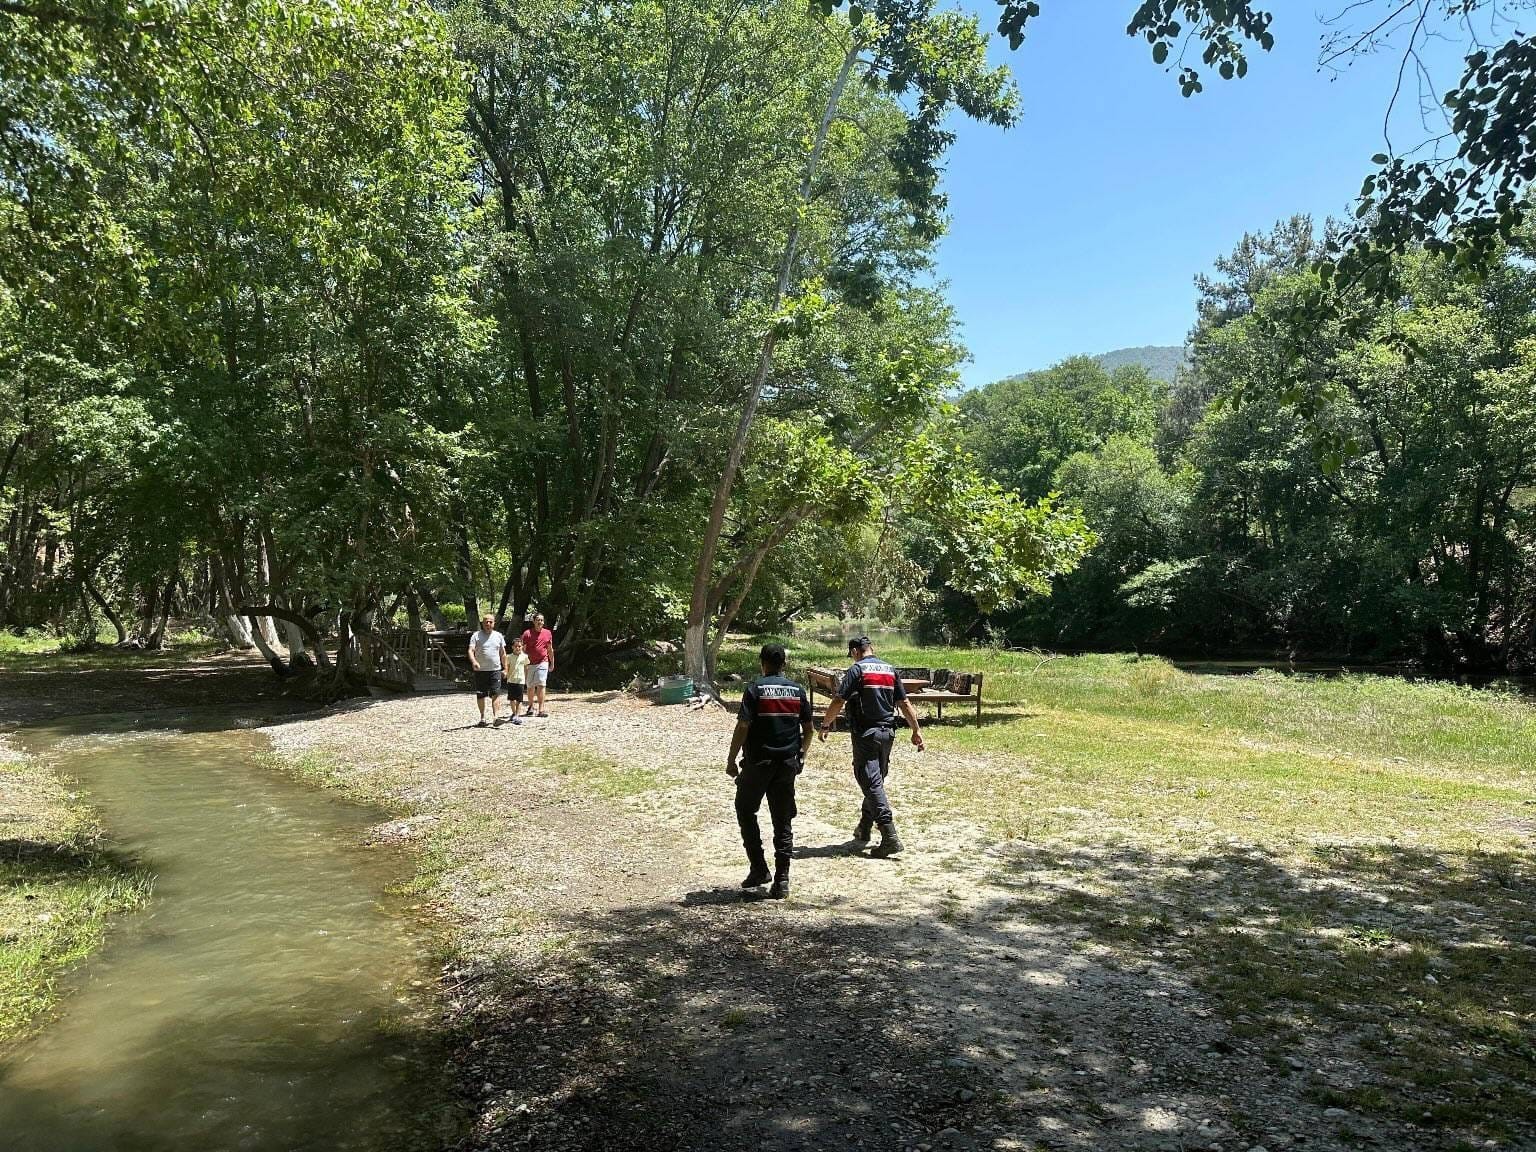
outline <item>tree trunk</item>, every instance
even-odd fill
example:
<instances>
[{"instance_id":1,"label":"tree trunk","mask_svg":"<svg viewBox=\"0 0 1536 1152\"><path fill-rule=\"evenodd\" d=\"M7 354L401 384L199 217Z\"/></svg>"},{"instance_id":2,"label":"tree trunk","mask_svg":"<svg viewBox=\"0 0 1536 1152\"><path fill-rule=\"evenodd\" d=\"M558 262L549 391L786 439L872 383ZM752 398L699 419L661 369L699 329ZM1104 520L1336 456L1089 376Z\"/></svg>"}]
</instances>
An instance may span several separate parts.
<instances>
[{"instance_id":1,"label":"tree trunk","mask_svg":"<svg viewBox=\"0 0 1536 1152\"><path fill-rule=\"evenodd\" d=\"M421 601L421 605L426 609L435 631L448 631L449 624L430 588L424 583L417 583L415 590Z\"/></svg>"},{"instance_id":2,"label":"tree trunk","mask_svg":"<svg viewBox=\"0 0 1536 1152\"><path fill-rule=\"evenodd\" d=\"M512 600L517 580L517 565L514 561L504 586L497 614L498 621L506 619L509 606Z\"/></svg>"},{"instance_id":3,"label":"tree trunk","mask_svg":"<svg viewBox=\"0 0 1536 1152\"><path fill-rule=\"evenodd\" d=\"M784 516L781 522L763 543L750 554L739 576L740 588L736 596L720 615L716 623L716 633L709 646L708 665L712 674L721 648L730 628L744 604L752 588L763 561L772 550L777 547L809 512L809 507L802 505ZM729 584L727 579L716 588L715 598L721 601Z\"/></svg>"},{"instance_id":4,"label":"tree trunk","mask_svg":"<svg viewBox=\"0 0 1536 1152\"><path fill-rule=\"evenodd\" d=\"M242 651L247 651L255 647L251 630L241 616L230 613L221 616L233 647Z\"/></svg>"},{"instance_id":5,"label":"tree trunk","mask_svg":"<svg viewBox=\"0 0 1536 1152\"><path fill-rule=\"evenodd\" d=\"M288 670L293 673L315 668L315 661L311 659L306 649L305 636L303 631L289 621L279 620L279 626L284 634L285 644L288 654Z\"/></svg>"},{"instance_id":6,"label":"tree trunk","mask_svg":"<svg viewBox=\"0 0 1536 1152\"><path fill-rule=\"evenodd\" d=\"M291 669L276 652L274 647L265 637L263 628L259 626L261 621L266 621L270 624L271 617L253 617L249 618L257 622L258 626L252 629L250 634L256 646L278 676L285 678L291 675Z\"/></svg>"},{"instance_id":7,"label":"tree trunk","mask_svg":"<svg viewBox=\"0 0 1536 1152\"><path fill-rule=\"evenodd\" d=\"M248 618L253 619L261 615L271 616L277 620L283 628L286 636L290 662L296 665L311 663L304 655L306 642L314 646L315 662L323 669L330 668L331 662L318 631L308 619L296 612L271 604L244 608L243 613Z\"/></svg>"},{"instance_id":8,"label":"tree trunk","mask_svg":"<svg viewBox=\"0 0 1536 1152\"><path fill-rule=\"evenodd\" d=\"M684 645L685 671L695 682L695 691L701 694L713 688L713 671L710 646L707 639L708 619L696 623L690 619L686 627Z\"/></svg>"},{"instance_id":9,"label":"tree trunk","mask_svg":"<svg viewBox=\"0 0 1536 1152\"><path fill-rule=\"evenodd\" d=\"M462 600L466 613L466 622L472 627L478 622L479 614L478 601L475 590L474 575L469 541L466 514L461 502L455 501L453 513L454 546Z\"/></svg>"},{"instance_id":10,"label":"tree trunk","mask_svg":"<svg viewBox=\"0 0 1536 1152\"><path fill-rule=\"evenodd\" d=\"M232 644L241 651L247 651L255 647L250 630L245 621L238 613L231 594L223 562L217 552L209 552L210 575L217 604L217 614L225 624Z\"/></svg>"},{"instance_id":11,"label":"tree trunk","mask_svg":"<svg viewBox=\"0 0 1536 1152\"><path fill-rule=\"evenodd\" d=\"M151 584L135 584L135 625L134 632L135 646L141 648L148 647L150 636L153 630L152 624L157 608L157 589Z\"/></svg>"},{"instance_id":12,"label":"tree trunk","mask_svg":"<svg viewBox=\"0 0 1536 1152\"><path fill-rule=\"evenodd\" d=\"M714 563L735 480L741 464L750 430L771 369L778 337L777 314L787 294L795 262L803 213L811 198L812 186L827 135L857 58L860 45L856 42L848 49L827 100L800 185L794 217L786 236L769 313L771 325L762 340L758 363L729 450L724 469L716 487L695 570L685 635L685 668L696 683L712 693L714 683L707 634L710 618L717 604L712 593Z\"/></svg>"},{"instance_id":13,"label":"tree trunk","mask_svg":"<svg viewBox=\"0 0 1536 1152\"><path fill-rule=\"evenodd\" d=\"M122 622L121 618L95 586L93 580L87 576L83 581L83 587L90 599L94 602L114 628L117 637L115 646L122 647L128 643L128 634Z\"/></svg>"},{"instance_id":14,"label":"tree trunk","mask_svg":"<svg viewBox=\"0 0 1536 1152\"><path fill-rule=\"evenodd\" d=\"M339 619L337 649L335 665L335 685L339 690L345 683L355 661L352 650L354 642L349 613L342 612Z\"/></svg>"},{"instance_id":15,"label":"tree trunk","mask_svg":"<svg viewBox=\"0 0 1536 1152\"><path fill-rule=\"evenodd\" d=\"M257 594L263 598L270 600L272 596L272 584L271 565L266 534L259 529L256 533L257 545ZM255 621L256 630L260 635L262 643L258 645L266 656L279 642L276 628L272 617L262 616Z\"/></svg>"},{"instance_id":16,"label":"tree trunk","mask_svg":"<svg viewBox=\"0 0 1536 1152\"><path fill-rule=\"evenodd\" d=\"M159 599L159 615L157 624L151 633L146 644L147 649L158 651L163 648L165 634L174 594L175 585L179 575L174 572Z\"/></svg>"}]
</instances>

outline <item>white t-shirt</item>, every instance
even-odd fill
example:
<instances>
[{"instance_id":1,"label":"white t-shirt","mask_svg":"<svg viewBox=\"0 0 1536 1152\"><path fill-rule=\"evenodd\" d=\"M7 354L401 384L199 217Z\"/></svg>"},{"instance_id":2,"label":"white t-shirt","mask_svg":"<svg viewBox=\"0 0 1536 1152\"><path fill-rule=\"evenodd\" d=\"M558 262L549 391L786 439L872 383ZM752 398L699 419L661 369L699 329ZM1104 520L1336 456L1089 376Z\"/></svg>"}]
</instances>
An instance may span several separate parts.
<instances>
[{"instance_id":1,"label":"white t-shirt","mask_svg":"<svg viewBox=\"0 0 1536 1152\"><path fill-rule=\"evenodd\" d=\"M526 652L518 652L509 655L509 668L508 683L515 684L525 684L525 671L529 664L529 659Z\"/></svg>"},{"instance_id":2,"label":"white t-shirt","mask_svg":"<svg viewBox=\"0 0 1536 1152\"><path fill-rule=\"evenodd\" d=\"M500 671L502 667L502 657L507 648L507 641L499 630L493 629L488 632L482 630L474 632L471 641L479 671Z\"/></svg>"}]
</instances>

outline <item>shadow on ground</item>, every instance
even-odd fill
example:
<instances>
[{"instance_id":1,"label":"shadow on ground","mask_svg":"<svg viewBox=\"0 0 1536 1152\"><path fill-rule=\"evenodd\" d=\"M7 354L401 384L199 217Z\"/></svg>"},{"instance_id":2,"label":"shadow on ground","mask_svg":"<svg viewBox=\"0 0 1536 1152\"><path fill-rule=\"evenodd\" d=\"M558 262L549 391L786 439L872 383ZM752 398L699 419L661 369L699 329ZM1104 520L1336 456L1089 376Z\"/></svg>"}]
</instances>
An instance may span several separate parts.
<instances>
[{"instance_id":1,"label":"shadow on ground","mask_svg":"<svg viewBox=\"0 0 1536 1152\"><path fill-rule=\"evenodd\" d=\"M583 919L571 926L592 943L535 972L494 970L466 976L471 1008L460 1022L468 1082L485 1084L480 1147L730 1149L905 1147L949 1128L958 1146L971 1147L997 1105L985 1070L964 1055L942 1021L919 1019L911 947L898 947L893 930L877 921L798 916L793 905L744 898L739 891L724 888L692 892L682 899Z\"/></svg>"},{"instance_id":2,"label":"shadow on ground","mask_svg":"<svg viewBox=\"0 0 1536 1152\"><path fill-rule=\"evenodd\" d=\"M284 686L267 665L232 658L181 662L155 662L156 653L146 653L138 658L150 663L143 667L127 663L122 659L104 660L102 666L59 669L0 668L0 723L25 723L73 718L89 714L218 706L245 708L274 707L286 710L302 705L284 695Z\"/></svg>"},{"instance_id":3,"label":"shadow on ground","mask_svg":"<svg viewBox=\"0 0 1536 1152\"><path fill-rule=\"evenodd\" d=\"M1007 852L1000 882L1018 893L1017 909L1036 919L1075 929L1120 961L1182 972L1214 1003L1231 1030L1227 1045L1253 1054L1332 1123L1333 1137L1347 1144L1354 1133L1404 1148L1536 1147L1536 856L1515 852L1437 852L1394 846L1314 847L1298 863L1255 849L1176 859L1141 850L1058 851L1016 846ZM1277 1114L1265 1126L1286 1130Z\"/></svg>"},{"instance_id":4,"label":"shadow on ground","mask_svg":"<svg viewBox=\"0 0 1536 1152\"><path fill-rule=\"evenodd\" d=\"M1532 862L1528 856L1377 849L1322 850L1299 865L1247 849L1183 860L1141 851L1052 851L1015 845L999 853L994 884L915 898L907 907L748 902L726 887L568 922L579 941L542 965L463 972L458 1037L465 1082L483 1085L474 1147L731 1149L906 1148L1248 1149L1536 1147L1536 1066L1533 1061Z\"/></svg>"}]
</instances>

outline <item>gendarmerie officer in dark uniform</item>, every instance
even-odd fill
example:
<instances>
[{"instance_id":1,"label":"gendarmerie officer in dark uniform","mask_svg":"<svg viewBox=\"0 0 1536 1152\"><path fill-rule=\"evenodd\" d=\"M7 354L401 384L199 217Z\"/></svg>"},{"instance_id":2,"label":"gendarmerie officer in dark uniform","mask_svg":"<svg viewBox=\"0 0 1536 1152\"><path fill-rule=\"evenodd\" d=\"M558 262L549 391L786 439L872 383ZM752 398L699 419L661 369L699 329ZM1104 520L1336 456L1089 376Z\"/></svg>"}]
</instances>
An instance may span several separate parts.
<instances>
[{"instance_id":1,"label":"gendarmerie officer in dark uniform","mask_svg":"<svg viewBox=\"0 0 1536 1152\"><path fill-rule=\"evenodd\" d=\"M865 635L849 642L849 655L858 657L846 672L836 696L827 709L819 732L824 742L842 709L847 705L852 742L854 775L864 796L861 818L854 832L855 841L868 841L873 827L878 826L882 840L870 854L884 857L902 851L884 781L889 773L896 712L899 707L911 730L911 742L920 752L925 748L917 717L895 668L876 656L870 639Z\"/></svg>"},{"instance_id":2,"label":"gendarmerie officer in dark uniform","mask_svg":"<svg viewBox=\"0 0 1536 1152\"><path fill-rule=\"evenodd\" d=\"M792 820L796 814L795 783L814 733L812 708L805 689L782 675L786 659L784 647L769 643L760 650L761 677L744 692L728 758L727 774L738 781L735 808L751 871L741 886L750 889L770 881L757 814L766 795L772 822L775 865L769 897L780 900L788 895L790 862L793 845ZM738 767L738 758L745 744L746 760Z\"/></svg>"}]
</instances>

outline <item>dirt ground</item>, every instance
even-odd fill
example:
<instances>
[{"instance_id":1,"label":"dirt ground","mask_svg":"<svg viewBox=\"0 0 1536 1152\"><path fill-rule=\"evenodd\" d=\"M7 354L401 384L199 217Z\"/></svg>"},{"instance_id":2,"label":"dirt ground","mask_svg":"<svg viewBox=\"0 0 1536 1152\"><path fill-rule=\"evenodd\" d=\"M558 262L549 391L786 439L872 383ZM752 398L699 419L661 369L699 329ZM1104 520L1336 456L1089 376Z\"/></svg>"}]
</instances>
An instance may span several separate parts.
<instances>
[{"instance_id":1,"label":"dirt ground","mask_svg":"<svg viewBox=\"0 0 1536 1152\"><path fill-rule=\"evenodd\" d=\"M476 1148L801 1149L1033 1148L1215 1150L1421 1146L1413 1126L1323 1106L1321 1088L1350 1086L1359 1069L1302 1038L1277 1062L1272 1038L1232 1027L1159 950L1114 951L1077 925L1031 915L1042 884L1069 893L1079 872L1121 866L1088 853L996 842L978 826L942 817L929 801L967 762L945 751L942 731L923 755L898 742L891 793L908 850L895 860L872 859L849 840L858 805L844 734L816 747L801 780L792 899L780 903L744 896L737 886L745 871L724 764L732 720L725 711L653 707L613 694L557 698L550 718L493 731L474 728L472 699L453 694L355 703L267 728L279 754L352 793L387 798L407 814L381 833L418 842L440 872L431 894L457 938L445 978ZM1220 899L1242 902L1240 877Z\"/></svg>"}]
</instances>

